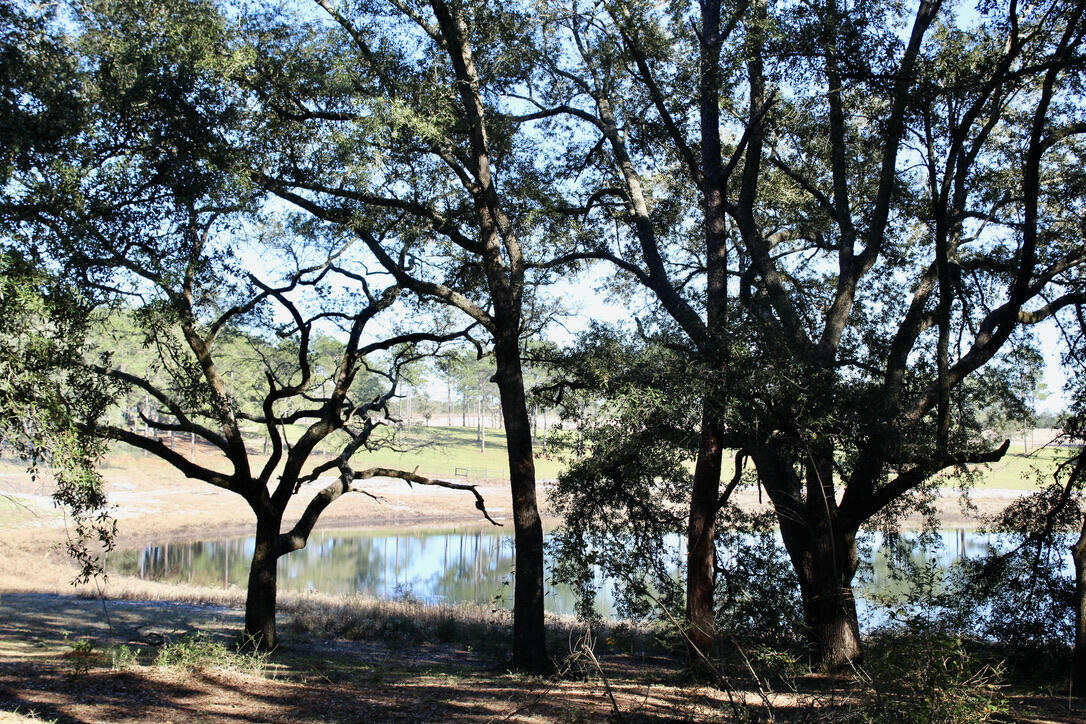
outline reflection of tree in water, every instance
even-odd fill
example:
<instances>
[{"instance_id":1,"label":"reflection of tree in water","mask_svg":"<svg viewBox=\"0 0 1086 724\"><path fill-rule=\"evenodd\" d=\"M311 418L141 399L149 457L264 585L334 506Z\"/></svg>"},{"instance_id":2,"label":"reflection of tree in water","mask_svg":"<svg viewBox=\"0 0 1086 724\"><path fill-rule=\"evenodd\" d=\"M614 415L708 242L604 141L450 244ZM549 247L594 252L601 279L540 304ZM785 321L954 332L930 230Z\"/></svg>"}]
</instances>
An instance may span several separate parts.
<instances>
[{"instance_id":1,"label":"reflection of tree in water","mask_svg":"<svg viewBox=\"0 0 1086 724\"><path fill-rule=\"evenodd\" d=\"M280 590L315 590L335 595L359 593L388 599L404 592L427 603L472 602L507 606L513 581L513 551L510 537L479 531L392 534L343 531L315 532L306 548L282 557L279 562ZM253 539L236 538L227 540L154 544L139 550L117 551L110 556L111 571L140 578L210 587L245 587ZM982 555L995 537L962 530L940 532L941 545L919 546L914 534L904 533L895 556L880 534L874 537L869 579L862 588L869 594L900 595L907 585L895 573L910 565L922 566L934 556L943 570L961 558ZM551 612L573 613L577 596L566 586L547 585L546 608ZM612 615L615 607L607 585L599 585L603 594L596 602L601 614Z\"/></svg>"},{"instance_id":2,"label":"reflection of tree in water","mask_svg":"<svg viewBox=\"0 0 1086 724\"><path fill-rule=\"evenodd\" d=\"M872 536L868 579L863 584L861 592L869 595L890 596L900 596L908 590L908 571L925 568L934 559L936 571L946 572L959 561L986 555L992 547L997 550L1005 547L1006 543L1000 535L963 529L940 531L933 536L925 538L914 532L905 532L892 539L880 533Z\"/></svg>"},{"instance_id":3,"label":"reflection of tree in water","mask_svg":"<svg viewBox=\"0 0 1086 724\"><path fill-rule=\"evenodd\" d=\"M482 531L430 532L424 531L400 534L342 531L314 532L307 547L279 559L279 590L314 590L335 595L360 593L389 599L404 592L427 603L472 602L508 606L513 580L514 559L511 537ZM246 586L247 563L252 553L253 541L250 537L227 540L154 544L139 550L117 551L110 557L110 570L145 579L213 587ZM546 607L551 612L573 613L576 595L566 586L547 586ZM606 615L614 612L610 596L604 595L600 611Z\"/></svg>"},{"instance_id":4,"label":"reflection of tree in water","mask_svg":"<svg viewBox=\"0 0 1086 724\"><path fill-rule=\"evenodd\" d=\"M110 568L119 573L149 580L189 583L196 586L214 587L245 586L248 575L248 564L252 554L252 540L242 538L214 541L204 541L188 543L166 543L151 545L139 550L115 552L110 558Z\"/></svg>"},{"instance_id":5,"label":"reflection of tree in water","mask_svg":"<svg viewBox=\"0 0 1086 724\"><path fill-rule=\"evenodd\" d=\"M278 560L280 589L300 591L313 590L333 594L361 593L382 596L384 586L385 552L378 539L366 534L338 531L334 533L317 532L312 535L306 548L291 553Z\"/></svg>"},{"instance_id":6,"label":"reflection of tree in water","mask_svg":"<svg viewBox=\"0 0 1086 724\"><path fill-rule=\"evenodd\" d=\"M440 556L441 565L435 569L427 582L427 587L434 597L444 602L472 601L482 603L500 600L505 606L508 599L507 592L512 586L514 561L511 541L509 537L478 532L473 534L455 534L432 536L423 544L435 558Z\"/></svg>"}]
</instances>

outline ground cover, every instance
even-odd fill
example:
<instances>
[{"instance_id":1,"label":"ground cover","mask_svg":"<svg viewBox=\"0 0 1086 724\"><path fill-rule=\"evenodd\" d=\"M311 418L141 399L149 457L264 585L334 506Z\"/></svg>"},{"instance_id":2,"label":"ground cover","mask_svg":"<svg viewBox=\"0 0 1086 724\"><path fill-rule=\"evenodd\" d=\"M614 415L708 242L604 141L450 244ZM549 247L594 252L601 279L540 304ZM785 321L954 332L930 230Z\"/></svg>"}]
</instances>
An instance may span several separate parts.
<instances>
[{"instance_id":1,"label":"ground cover","mask_svg":"<svg viewBox=\"0 0 1086 724\"><path fill-rule=\"evenodd\" d=\"M71 565L55 546L64 539L64 517L48 502L46 482L28 479L14 461L0 463L4 496L0 504L0 720L111 721L492 721L553 722L602 721L618 712L622 721L733 721L736 712L725 688L684 679L681 659L653 632L627 628L595 630L597 666L588 662L577 645L585 629L571 619L550 619L553 653L572 663L564 678L525 678L507 671L508 614L478 607L422 607L410 602L299 594L280 597L285 646L265 661L248 662L232 653L233 636L240 630L242 591L156 583L114 576L101 587L70 588ZM237 497L182 478L158 460L130 454L112 457L104 471L117 512L122 545L137 545L152 539L195 538L249 530L251 517ZM778 721L833 721L861 715L875 699L873 684L859 676L832 679L795 670L763 680L761 694L740 663L730 669L733 701L764 719L767 700ZM478 521L472 500L453 491L410 488L396 481L375 481L379 500L351 495L331 508L325 525L395 528ZM1003 689L1009 713L1002 720L1070 722L1086 720L1082 702L1066 697L1066 679ZM481 488L498 519L508 514L507 490L498 481ZM984 486L974 494L981 507L997 509L1012 495ZM961 508L953 497L942 502L946 515ZM756 491L747 491L744 501L756 507ZM171 658L161 655L173 645L180 653Z\"/></svg>"},{"instance_id":2,"label":"ground cover","mask_svg":"<svg viewBox=\"0 0 1086 724\"><path fill-rule=\"evenodd\" d=\"M1013 447L999 462L975 467L981 473L976 487L984 489L1027 490L1036 489L1039 481L1049 485L1052 481L1052 475L1058 462L1067 459L1073 454L1073 450L1064 447L1050 446L1032 448L1027 454L1020 445Z\"/></svg>"},{"instance_id":3,"label":"ground cover","mask_svg":"<svg viewBox=\"0 0 1086 724\"><path fill-rule=\"evenodd\" d=\"M466 468L472 471L470 476L481 478L483 470L492 478L508 478L507 448L502 430L487 430L484 451L480 451L476 428L433 426L414 426L405 430L399 439L399 446L409 448L403 452L387 449L370 452L365 460L373 459L374 464L412 468L416 465L422 470L435 474L454 475L457 468ZM537 479L555 479L564 467L560 457L543 454L541 442L537 441L535 462Z\"/></svg>"}]
</instances>

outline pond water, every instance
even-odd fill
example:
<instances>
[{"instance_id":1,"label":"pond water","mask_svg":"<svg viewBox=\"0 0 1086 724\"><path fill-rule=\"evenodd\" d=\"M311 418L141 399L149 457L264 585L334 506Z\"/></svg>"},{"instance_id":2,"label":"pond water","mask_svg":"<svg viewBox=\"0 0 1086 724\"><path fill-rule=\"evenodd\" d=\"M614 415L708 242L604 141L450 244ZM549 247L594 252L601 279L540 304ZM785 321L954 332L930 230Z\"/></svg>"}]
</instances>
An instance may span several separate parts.
<instances>
[{"instance_id":1,"label":"pond water","mask_svg":"<svg viewBox=\"0 0 1086 724\"><path fill-rule=\"evenodd\" d=\"M290 553L279 560L279 588L284 591L317 591L334 595L361 594L384 598L410 597L430 604L468 602L508 607L511 601L514 560L511 536L476 527L419 531L330 530L314 531L306 548ZM214 587L245 587L254 543L253 538L238 537L194 542L152 544L141 549L113 552L109 569L122 574L147 579ZM945 568L962 557L982 555L989 545L1000 545L994 536L967 530L950 530L939 533L940 544L917 553ZM858 588L862 613L866 607L862 599L865 590L883 591L894 585L882 535L870 534L865 547L872 563L869 581ZM547 583L546 609L558 614L574 614L575 596L569 587ZM615 616L613 589L604 580L596 607L603 616ZM681 550L682 538L668 542L676 551Z\"/></svg>"}]
</instances>

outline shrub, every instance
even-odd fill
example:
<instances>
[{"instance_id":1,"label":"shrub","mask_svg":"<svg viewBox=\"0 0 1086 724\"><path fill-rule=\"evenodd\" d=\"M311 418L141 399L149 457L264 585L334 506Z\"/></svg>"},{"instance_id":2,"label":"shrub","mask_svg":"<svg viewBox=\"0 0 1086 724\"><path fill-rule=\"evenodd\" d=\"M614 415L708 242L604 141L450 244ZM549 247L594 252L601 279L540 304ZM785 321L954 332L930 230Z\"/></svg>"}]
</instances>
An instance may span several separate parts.
<instances>
[{"instance_id":1,"label":"shrub","mask_svg":"<svg viewBox=\"0 0 1086 724\"><path fill-rule=\"evenodd\" d=\"M188 670L211 668L227 669L254 674L261 674L266 666L268 654L264 653L248 652L243 653L236 649L232 649L220 642L211 640L206 634L197 632L165 645L160 650L155 663L161 666L168 666Z\"/></svg>"},{"instance_id":2,"label":"shrub","mask_svg":"<svg viewBox=\"0 0 1086 724\"><path fill-rule=\"evenodd\" d=\"M915 620L903 626L885 629L875 634L870 641L867 662L859 674L865 685L859 704L849 720L855 722L883 722L897 724L950 724L998 721L1009 711L1002 693L1003 662L984 662L972 653L963 638L922 620Z\"/></svg>"},{"instance_id":3,"label":"shrub","mask_svg":"<svg viewBox=\"0 0 1086 724\"><path fill-rule=\"evenodd\" d=\"M68 663L67 675L70 680L74 680L84 676L98 663L99 653L95 651L95 640L88 638L72 640L65 633L65 640L71 649L63 655Z\"/></svg>"},{"instance_id":4,"label":"shrub","mask_svg":"<svg viewBox=\"0 0 1086 724\"><path fill-rule=\"evenodd\" d=\"M118 671L127 669L138 664L141 651L139 648L131 648L125 645L121 645L110 650L111 657L112 669Z\"/></svg>"}]
</instances>

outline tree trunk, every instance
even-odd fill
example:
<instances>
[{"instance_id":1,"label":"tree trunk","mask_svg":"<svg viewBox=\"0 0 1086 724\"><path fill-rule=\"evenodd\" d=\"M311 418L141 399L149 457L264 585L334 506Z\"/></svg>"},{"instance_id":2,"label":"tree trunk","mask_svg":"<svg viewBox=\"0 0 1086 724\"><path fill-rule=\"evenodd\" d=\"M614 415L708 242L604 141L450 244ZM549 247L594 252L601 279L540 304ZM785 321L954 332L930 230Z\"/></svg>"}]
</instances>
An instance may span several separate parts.
<instances>
[{"instance_id":1,"label":"tree trunk","mask_svg":"<svg viewBox=\"0 0 1086 724\"><path fill-rule=\"evenodd\" d=\"M267 515L258 515L256 541L250 569L246 602L245 625L246 644L264 650L274 649L278 642L275 622L278 546L281 520L277 516Z\"/></svg>"},{"instance_id":2,"label":"tree trunk","mask_svg":"<svg viewBox=\"0 0 1086 724\"><path fill-rule=\"evenodd\" d=\"M694 474L688 524L687 551L687 584L688 664L698 668L703 662L701 655L710 656L714 644L715 626L715 521L719 505L719 485L723 452L722 439L723 432L705 409L703 413L700 447Z\"/></svg>"},{"instance_id":3,"label":"tree trunk","mask_svg":"<svg viewBox=\"0 0 1086 724\"><path fill-rule=\"evenodd\" d=\"M834 669L860 660L862 655L856 606L852 586L852 581L858 564L855 531L839 531L825 525L810 526L810 522L781 521L782 537L792 560L799 582L805 617L812 667L819 669Z\"/></svg>"},{"instance_id":4,"label":"tree trunk","mask_svg":"<svg viewBox=\"0 0 1086 724\"><path fill-rule=\"evenodd\" d=\"M1071 551L1075 569L1075 587L1073 600L1075 620L1074 645L1071 679L1071 691L1078 696L1086 696L1086 519L1084 519L1080 537L1071 547Z\"/></svg>"},{"instance_id":5,"label":"tree trunk","mask_svg":"<svg viewBox=\"0 0 1086 724\"><path fill-rule=\"evenodd\" d=\"M536 486L530 423L527 414L519 347L516 334L501 336L496 335L495 353L497 368L497 378L505 424L514 522L515 559L513 663L517 669L539 671L551 668L552 664L547 654L544 621L544 592L543 531L536 498Z\"/></svg>"}]
</instances>

